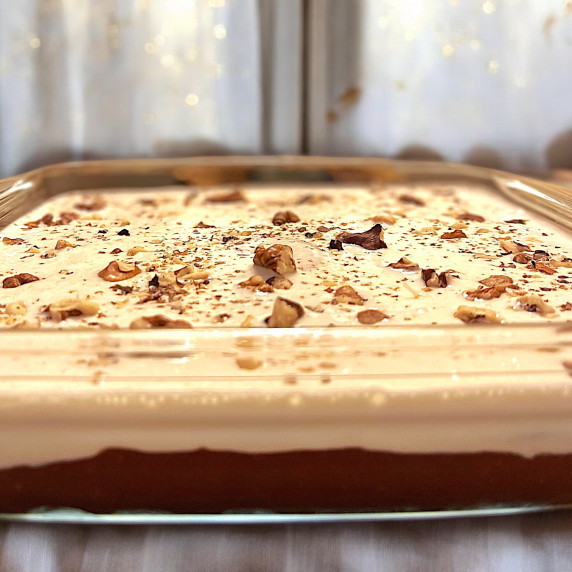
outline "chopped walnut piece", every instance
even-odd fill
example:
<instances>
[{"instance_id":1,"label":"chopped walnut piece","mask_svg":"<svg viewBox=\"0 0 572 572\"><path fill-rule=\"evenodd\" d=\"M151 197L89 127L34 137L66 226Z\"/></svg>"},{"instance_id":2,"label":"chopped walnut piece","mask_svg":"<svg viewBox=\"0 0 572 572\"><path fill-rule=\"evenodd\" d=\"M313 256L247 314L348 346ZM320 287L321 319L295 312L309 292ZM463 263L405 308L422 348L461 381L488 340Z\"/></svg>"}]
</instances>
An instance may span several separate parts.
<instances>
[{"instance_id":1,"label":"chopped walnut piece","mask_svg":"<svg viewBox=\"0 0 572 572\"><path fill-rule=\"evenodd\" d=\"M99 272L98 276L109 282L117 282L132 278L142 272L135 264L130 264L119 261L113 261L108 264L108 266Z\"/></svg>"},{"instance_id":2,"label":"chopped walnut piece","mask_svg":"<svg viewBox=\"0 0 572 572\"><path fill-rule=\"evenodd\" d=\"M572 303L568 302L565 303L560 305L561 312L562 311L572 311Z\"/></svg>"},{"instance_id":3,"label":"chopped walnut piece","mask_svg":"<svg viewBox=\"0 0 572 572\"><path fill-rule=\"evenodd\" d=\"M332 250L343 251L343 245L341 241L337 240L331 239L329 244L328 249Z\"/></svg>"},{"instance_id":4,"label":"chopped walnut piece","mask_svg":"<svg viewBox=\"0 0 572 572\"><path fill-rule=\"evenodd\" d=\"M509 219L511 220L506 220L505 223L510 224L526 224L527 221L524 219Z\"/></svg>"},{"instance_id":5,"label":"chopped walnut piece","mask_svg":"<svg viewBox=\"0 0 572 572\"><path fill-rule=\"evenodd\" d=\"M532 251L527 245L510 240L502 239L498 241L502 249L506 252L514 253L514 254L527 251Z\"/></svg>"},{"instance_id":6,"label":"chopped walnut piece","mask_svg":"<svg viewBox=\"0 0 572 572\"><path fill-rule=\"evenodd\" d=\"M75 220L79 219L79 215L77 213L71 212L64 212L60 213L60 219L54 223L57 225L64 225L68 224L74 220Z\"/></svg>"},{"instance_id":7,"label":"chopped walnut piece","mask_svg":"<svg viewBox=\"0 0 572 572\"><path fill-rule=\"evenodd\" d=\"M213 225L206 224L202 221L200 221L196 226L195 224L194 228L215 228L215 226Z\"/></svg>"},{"instance_id":8,"label":"chopped walnut piece","mask_svg":"<svg viewBox=\"0 0 572 572\"><path fill-rule=\"evenodd\" d=\"M465 222L461 221L457 221L457 222L451 225L451 228L455 229L455 230L467 228L468 226Z\"/></svg>"},{"instance_id":9,"label":"chopped walnut piece","mask_svg":"<svg viewBox=\"0 0 572 572\"><path fill-rule=\"evenodd\" d=\"M513 261L520 264L527 264L533 259L533 255L529 253L525 252L517 252L513 257Z\"/></svg>"},{"instance_id":10,"label":"chopped walnut piece","mask_svg":"<svg viewBox=\"0 0 572 572\"><path fill-rule=\"evenodd\" d=\"M421 277L427 287L434 288L445 288L450 284L452 280L452 276L450 271L444 271L438 274L433 268L421 269Z\"/></svg>"},{"instance_id":11,"label":"chopped walnut piece","mask_svg":"<svg viewBox=\"0 0 572 572\"><path fill-rule=\"evenodd\" d=\"M176 284L177 282L177 278L176 274L172 271L168 271L158 276L158 280L159 284L160 287L167 286L172 286Z\"/></svg>"},{"instance_id":12,"label":"chopped walnut piece","mask_svg":"<svg viewBox=\"0 0 572 572\"><path fill-rule=\"evenodd\" d=\"M359 233L355 233L343 232L336 237L337 240L343 243L354 244L368 250L375 250L385 248L387 248L387 244L382 240L384 235L382 226L380 224L376 224L369 230Z\"/></svg>"},{"instance_id":13,"label":"chopped walnut piece","mask_svg":"<svg viewBox=\"0 0 572 572\"><path fill-rule=\"evenodd\" d=\"M560 267L572 268L572 259L570 258L563 258L562 260L554 259L550 261L551 266Z\"/></svg>"},{"instance_id":14,"label":"chopped walnut piece","mask_svg":"<svg viewBox=\"0 0 572 572\"><path fill-rule=\"evenodd\" d=\"M279 276L274 276L269 278L266 283L275 289L282 289L287 290L291 288L294 283L284 276L277 275Z\"/></svg>"},{"instance_id":15,"label":"chopped walnut piece","mask_svg":"<svg viewBox=\"0 0 572 572\"><path fill-rule=\"evenodd\" d=\"M461 221L465 221L484 222L485 220L486 219L482 216L477 214L467 213L462 213L457 215L456 214L456 218Z\"/></svg>"},{"instance_id":16,"label":"chopped walnut piece","mask_svg":"<svg viewBox=\"0 0 572 572\"><path fill-rule=\"evenodd\" d=\"M240 369L250 370L254 370L259 368L263 365L263 361L259 359L252 356L240 356L235 359L236 363Z\"/></svg>"},{"instance_id":17,"label":"chopped walnut piece","mask_svg":"<svg viewBox=\"0 0 572 572\"><path fill-rule=\"evenodd\" d=\"M146 252L145 248L141 246L136 246L127 250L127 256L131 257L141 252Z\"/></svg>"},{"instance_id":18,"label":"chopped walnut piece","mask_svg":"<svg viewBox=\"0 0 572 572\"><path fill-rule=\"evenodd\" d=\"M58 240L55 246L56 251L57 250L61 250L67 248L74 248L77 246L76 245L67 241L63 240L59 239L61 240Z\"/></svg>"},{"instance_id":19,"label":"chopped walnut piece","mask_svg":"<svg viewBox=\"0 0 572 572\"><path fill-rule=\"evenodd\" d=\"M436 235L437 233L436 229L433 227L422 227L424 228L412 230L412 234L420 236L427 235Z\"/></svg>"},{"instance_id":20,"label":"chopped walnut piece","mask_svg":"<svg viewBox=\"0 0 572 572\"><path fill-rule=\"evenodd\" d=\"M467 238L467 236L462 230L458 229L451 232L447 232L441 235L440 238L449 240L453 239L462 238Z\"/></svg>"},{"instance_id":21,"label":"chopped walnut piece","mask_svg":"<svg viewBox=\"0 0 572 572\"><path fill-rule=\"evenodd\" d=\"M94 211L101 210L106 207L106 202L102 196L95 196L91 201L81 202L74 205L75 208L82 210L90 211Z\"/></svg>"},{"instance_id":22,"label":"chopped walnut piece","mask_svg":"<svg viewBox=\"0 0 572 572\"><path fill-rule=\"evenodd\" d=\"M531 260L527 267L527 268L539 271L539 272L550 275L555 274L557 271L544 263L539 261Z\"/></svg>"},{"instance_id":23,"label":"chopped walnut piece","mask_svg":"<svg viewBox=\"0 0 572 572\"><path fill-rule=\"evenodd\" d=\"M245 318L240 325L241 328L249 328L256 327L257 324L256 319L253 315L249 314L245 317Z\"/></svg>"},{"instance_id":24,"label":"chopped walnut piece","mask_svg":"<svg viewBox=\"0 0 572 572\"><path fill-rule=\"evenodd\" d=\"M425 206L425 201L421 199L410 194L403 194L399 196L399 200L403 203L407 204L411 204L417 206Z\"/></svg>"},{"instance_id":25,"label":"chopped walnut piece","mask_svg":"<svg viewBox=\"0 0 572 572\"><path fill-rule=\"evenodd\" d=\"M272 220L272 223L277 226L286 224L287 223L295 223L300 221L299 215L290 210L285 211L280 211L275 214Z\"/></svg>"},{"instance_id":26,"label":"chopped walnut piece","mask_svg":"<svg viewBox=\"0 0 572 572\"><path fill-rule=\"evenodd\" d=\"M345 285L338 288L334 293L334 297L332 303L336 304L340 304L345 303L353 305L363 305L365 299L360 296L355 290L354 288L348 285Z\"/></svg>"},{"instance_id":27,"label":"chopped walnut piece","mask_svg":"<svg viewBox=\"0 0 572 572\"><path fill-rule=\"evenodd\" d=\"M246 200L245 196L241 189L237 188L228 192L212 195L206 199L207 202L214 203L237 202Z\"/></svg>"},{"instance_id":28,"label":"chopped walnut piece","mask_svg":"<svg viewBox=\"0 0 572 572\"><path fill-rule=\"evenodd\" d=\"M14 245L21 244L25 242L24 239L19 238L13 239L12 239L8 237L3 237L2 242L7 245Z\"/></svg>"},{"instance_id":29,"label":"chopped walnut piece","mask_svg":"<svg viewBox=\"0 0 572 572\"><path fill-rule=\"evenodd\" d=\"M200 280L204 280L208 279L210 275L210 271L205 269L196 268L192 266L186 266L174 272L177 282L183 282Z\"/></svg>"},{"instance_id":30,"label":"chopped walnut piece","mask_svg":"<svg viewBox=\"0 0 572 572\"><path fill-rule=\"evenodd\" d=\"M132 286L128 286L116 284L116 285L111 286L110 289L116 291L120 292L124 294L128 294L132 292L133 291L133 287Z\"/></svg>"},{"instance_id":31,"label":"chopped walnut piece","mask_svg":"<svg viewBox=\"0 0 572 572\"><path fill-rule=\"evenodd\" d=\"M27 308L24 302L13 302L6 305L6 314L11 315L16 315L25 316L27 313Z\"/></svg>"},{"instance_id":32,"label":"chopped walnut piece","mask_svg":"<svg viewBox=\"0 0 572 572\"><path fill-rule=\"evenodd\" d=\"M292 327L304 314L304 308L298 303L278 296L273 306L272 313L266 320L268 327L277 328Z\"/></svg>"},{"instance_id":33,"label":"chopped walnut piece","mask_svg":"<svg viewBox=\"0 0 572 572\"><path fill-rule=\"evenodd\" d=\"M528 294L517 298L514 307L515 309L538 313L545 317L550 317L556 313L555 309L544 301L538 294Z\"/></svg>"},{"instance_id":34,"label":"chopped walnut piece","mask_svg":"<svg viewBox=\"0 0 572 572\"><path fill-rule=\"evenodd\" d=\"M454 317L466 323L501 323L502 321L498 314L492 310L470 306L462 305L454 312Z\"/></svg>"},{"instance_id":35,"label":"chopped walnut piece","mask_svg":"<svg viewBox=\"0 0 572 572\"><path fill-rule=\"evenodd\" d=\"M370 309L359 312L357 315L357 318L360 323L367 325L377 323L385 319L389 319L389 316L382 312L378 310L373 309Z\"/></svg>"},{"instance_id":36,"label":"chopped walnut piece","mask_svg":"<svg viewBox=\"0 0 572 572\"><path fill-rule=\"evenodd\" d=\"M71 298L67 299L64 299L49 305L47 309L51 320L60 321L67 319L68 317L87 316L91 316L97 314L100 308L98 304L88 299Z\"/></svg>"},{"instance_id":37,"label":"chopped walnut piece","mask_svg":"<svg viewBox=\"0 0 572 572\"><path fill-rule=\"evenodd\" d=\"M392 268L407 271L415 271L419 270L420 266L406 257L401 257L398 261L394 263L390 263L388 266Z\"/></svg>"},{"instance_id":38,"label":"chopped walnut piece","mask_svg":"<svg viewBox=\"0 0 572 572\"><path fill-rule=\"evenodd\" d=\"M375 223L382 223L390 225L394 224L398 220L395 216L387 214L382 214L374 216L368 218L368 220L370 220Z\"/></svg>"},{"instance_id":39,"label":"chopped walnut piece","mask_svg":"<svg viewBox=\"0 0 572 572\"><path fill-rule=\"evenodd\" d=\"M269 284L265 282L262 276L255 274L245 281L239 283L240 287L267 293L273 292L274 288Z\"/></svg>"},{"instance_id":40,"label":"chopped walnut piece","mask_svg":"<svg viewBox=\"0 0 572 572\"><path fill-rule=\"evenodd\" d=\"M492 275L488 277L479 281L479 283L484 285L488 287L499 286L504 286L506 287L513 284L513 279L506 275Z\"/></svg>"},{"instance_id":41,"label":"chopped walnut piece","mask_svg":"<svg viewBox=\"0 0 572 572\"><path fill-rule=\"evenodd\" d=\"M154 328L177 329L187 329L192 328L192 325L188 322L184 320L173 320L161 314L156 314L156 315L140 317L131 322L130 329L150 329Z\"/></svg>"},{"instance_id":42,"label":"chopped walnut piece","mask_svg":"<svg viewBox=\"0 0 572 572\"><path fill-rule=\"evenodd\" d=\"M38 277L28 273L23 273L8 277L3 280L3 288L15 288L28 283L34 282L39 280Z\"/></svg>"},{"instance_id":43,"label":"chopped walnut piece","mask_svg":"<svg viewBox=\"0 0 572 572\"><path fill-rule=\"evenodd\" d=\"M42 224L44 224L48 226L55 224L53 219L54 219L53 215L49 213L48 213L39 219L25 223L25 226L31 228L35 228L41 225Z\"/></svg>"},{"instance_id":44,"label":"chopped walnut piece","mask_svg":"<svg viewBox=\"0 0 572 572\"><path fill-rule=\"evenodd\" d=\"M296 265L293 256L293 252L291 247L286 245L275 244L267 248L262 245L258 246L255 251L253 260L254 264L270 269L279 274L288 274L296 271Z\"/></svg>"},{"instance_id":45,"label":"chopped walnut piece","mask_svg":"<svg viewBox=\"0 0 572 572\"><path fill-rule=\"evenodd\" d=\"M477 289L468 291L465 292L465 296L472 301L478 299L488 300L500 297L506 290L507 285L497 285L483 288L482 286Z\"/></svg>"}]
</instances>

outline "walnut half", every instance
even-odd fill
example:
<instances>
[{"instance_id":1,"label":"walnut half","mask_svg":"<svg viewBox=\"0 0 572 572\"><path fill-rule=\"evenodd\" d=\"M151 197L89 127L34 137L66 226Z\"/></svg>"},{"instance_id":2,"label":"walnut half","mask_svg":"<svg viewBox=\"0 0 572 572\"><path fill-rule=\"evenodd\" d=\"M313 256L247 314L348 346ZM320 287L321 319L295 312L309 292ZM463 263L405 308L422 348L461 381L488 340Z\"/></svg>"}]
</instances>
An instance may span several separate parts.
<instances>
[{"instance_id":1,"label":"walnut half","mask_svg":"<svg viewBox=\"0 0 572 572\"><path fill-rule=\"evenodd\" d=\"M556 310L548 304L537 294L523 295L516 299L514 309L537 313L545 317L552 317L556 314Z\"/></svg>"},{"instance_id":2,"label":"walnut half","mask_svg":"<svg viewBox=\"0 0 572 572\"><path fill-rule=\"evenodd\" d=\"M91 316L97 314L100 308L97 303L87 299L71 298L63 299L48 306L47 310L49 313L51 320L60 321L67 319L68 317L87 316Z\"/></svg>"},{"instance_id":3,"label":"walnut half","mask_svg":"<svg viewBox=\"0 0 572 572\"><path fill-rule=\"evenodd\" d=\"M267 248L260 244L256 249L253 260L254 264L270 269L281 275L296 272L296 265L293 256L293 252L291 246L276 244Z\"/></svg>"},{"instance_id":4,"label":"walnut half","mask_svg":"<svg viewBox=\"0 0 572 572\"><path fill-rule=\"evenodd\" d=\"M501 323L502 321L498 314L492 310L472 306L460 305L454 314L454 317L466 323Z\"/></svg>"},{"instance_id":5,"label":"walnut half","mask_svg":"<svg viewBox=\"0 0 572 572\"><path fill-rule=\"evenodd\" d=\"M272 328L282 328L291 327L305 314L302 306L296 302L280 297L278 297L275 301L272 311L272 314L265 320L268 326Z\"/></svg>"},{"instance_id":6,"label":"walnut half","mask_svg":"<svg viewBox=\"0 0 572 572\"><path fill-rule=\"evenodd\" d=\"M112 261L109 265L98 273L98 276L109 282L117 282L129 279L141 273L141 270L135 265L126 263L119 261Z\"/></svg>"},{"instance_id":7,"label":"walnut half","mask_svg":"<svg viewBox=\"0 0 572 572\"><path fill-rule=\"evenodd\" d=\"M285 211L280 211L275 214L272 220L273 225L278 226L283 225L287 223L295 223L300 221L299 215L290 210Z\"/></svg>"}]
</instances>

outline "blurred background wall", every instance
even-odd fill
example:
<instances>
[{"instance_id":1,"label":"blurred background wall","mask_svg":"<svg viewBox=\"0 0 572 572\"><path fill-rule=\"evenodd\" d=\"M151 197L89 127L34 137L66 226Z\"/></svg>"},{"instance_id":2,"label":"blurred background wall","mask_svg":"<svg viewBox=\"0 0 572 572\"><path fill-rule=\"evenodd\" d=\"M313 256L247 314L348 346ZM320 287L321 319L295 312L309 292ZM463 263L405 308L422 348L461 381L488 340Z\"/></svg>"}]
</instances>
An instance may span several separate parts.
<instances>
[{"instance_id":1,"label":"blurred background wall","mask_svg":"<svg viewBox=\"0 0 572 572\"><path fill-rule=\"evenodd\" d=\"M55 161L136 156L175 156L228 153L300 153L442 159L533 172L572 165L572 0L17 0L0 0L0 174L4 176Z\"/></svg>"}]
</instances>

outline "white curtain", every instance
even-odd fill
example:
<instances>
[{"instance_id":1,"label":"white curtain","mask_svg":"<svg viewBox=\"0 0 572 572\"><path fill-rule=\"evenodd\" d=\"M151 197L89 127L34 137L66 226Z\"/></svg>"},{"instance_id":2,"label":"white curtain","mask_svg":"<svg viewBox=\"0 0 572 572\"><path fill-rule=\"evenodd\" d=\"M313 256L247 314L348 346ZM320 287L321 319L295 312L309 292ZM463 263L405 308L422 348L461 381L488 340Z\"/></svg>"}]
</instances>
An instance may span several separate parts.
<instances>
[{"instance_id":1,"label":"white curtain","mask_svg":"<svg viewBox=\"0 0 572 572\"><path fill-rule=\"evenodd\" d=\"M572 167L572 1L562 0L313 0L310 82L310 152L319 154L372 155L437 158L495 166L517 171L541 171L549 167Z\"/></svg>"},{"instance_id":2,"label":"white curtain","mask_svg":"<svg viewBox=\"0 0 572 572\"><path fill-rule=\"evenodd\" d=\"M54 161L131 156L181 156L211 153L298 153L435 158L493 166L518 171L541 171L551 167L572 167L572 0L0 0L0 177Z\"/></svg>"},{"instance_id":3,"label":"white curtain","mask_svg":"<svg viewBox=\"0 0 572 572\"><path fill-rule=\"evenodd\" d=\"M7 175L55 161L134 156L180 156L210 153L299 153L301 140L300 107L300 0L0 0L0 175ZM275 45L279 41L289 49L281 53Z\"/></svg>"}]
</instances>

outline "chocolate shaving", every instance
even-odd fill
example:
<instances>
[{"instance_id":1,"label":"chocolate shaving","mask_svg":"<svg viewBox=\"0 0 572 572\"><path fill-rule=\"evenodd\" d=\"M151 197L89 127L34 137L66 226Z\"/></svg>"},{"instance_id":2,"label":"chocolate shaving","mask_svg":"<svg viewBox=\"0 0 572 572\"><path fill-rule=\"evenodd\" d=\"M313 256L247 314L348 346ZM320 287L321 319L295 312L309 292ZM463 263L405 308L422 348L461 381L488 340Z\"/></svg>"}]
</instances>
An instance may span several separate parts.
<instances>
[{"instance_id":1,"label":"chocolate shaving","mask_svg":"<svg viewBox=\"0 0 572 572\"><path fill-rule=\"evenodd\" d=\"M121 230L117 233L120 236L130 236L130 231L127 229L125 228Z\"/></svg>"},{"instance_id":2,"label":"chocolate shaving","mask_svg":"<svg viewBox=\"0 0 572 572\"><path fill-rule=\"evenodd\" d=\"M521 224L523 225L527 223L528 222L524 219L509 219L511 220L506 220L505 223L510 224Z\"/></svg>"},{"instance_id":3,"label":"chocolate shaving","mask_svg":"<svg viewBox=\"0 0 572 572\"><path fill-rule=\"evenodd\" d=\"M342 251L343 249L343 245L341 241L339 240L331 239L329 244L328 249Z\"/></svg>"},{"instance_id":4,"label":"chocolate shaving","mask_svg":"<svg viewBox=\"0 0 572 572\"><path fill-rule=\"evenodd\" d=\"M156 273L148 283L148 286L151 287L159 287L160 283L159 282L159 277Z\"/></svg>"},{"instance_id":5,"label":"chocolate shaving","mask_svg":"<svg viewBox=\"0 0 572 572\"><path fill-rule=\"evenodd\" d=\"M369 230L359 233L355 233L343 232L336 237L337 240L343 243L354 244L368 250L375 250L385 248L387 248L387 244L383 240L383 229L380 224L376 224Z\"/></svg>"}]
</instances>

